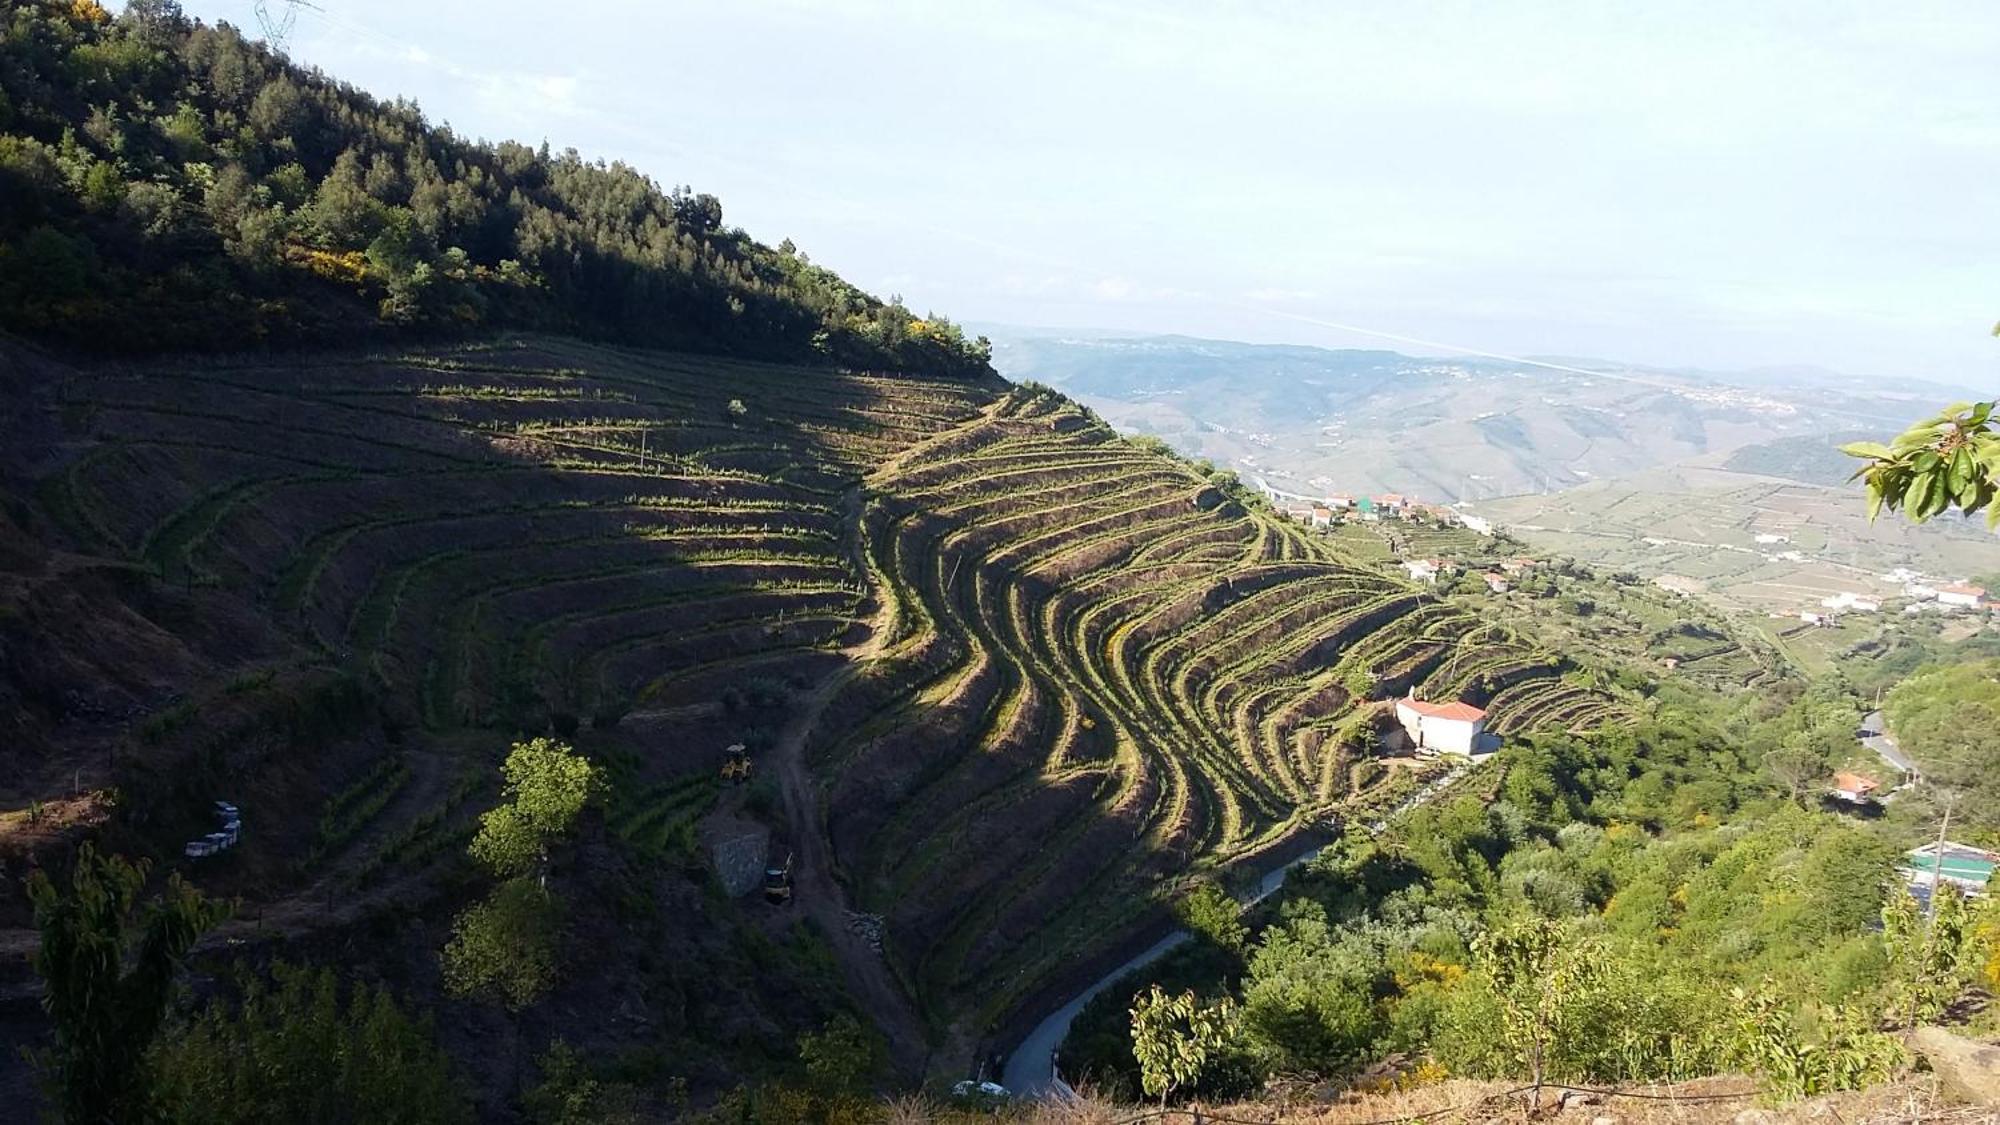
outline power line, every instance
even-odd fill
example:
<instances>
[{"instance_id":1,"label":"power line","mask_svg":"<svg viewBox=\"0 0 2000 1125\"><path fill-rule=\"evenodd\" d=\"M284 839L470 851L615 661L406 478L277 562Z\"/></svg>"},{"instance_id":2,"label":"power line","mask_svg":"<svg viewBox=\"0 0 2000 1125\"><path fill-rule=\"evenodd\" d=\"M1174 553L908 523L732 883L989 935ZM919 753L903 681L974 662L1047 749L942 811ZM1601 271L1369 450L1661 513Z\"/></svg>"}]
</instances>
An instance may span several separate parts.
<instances>
[{"instance_id":1,"label":"power line","mask_svg":"<svg viewBox=\"0 0 2000 1125\"><path fill-rule=\"evenodd\" d=\"M272 14L270 0L254 0L253 11L267 44L282 54L286 49L289 37L296 23L299 9L303 7L315 11L321 10L307 0L280 0L283 14L277 17Z\"/></svg>"}]
</instances>

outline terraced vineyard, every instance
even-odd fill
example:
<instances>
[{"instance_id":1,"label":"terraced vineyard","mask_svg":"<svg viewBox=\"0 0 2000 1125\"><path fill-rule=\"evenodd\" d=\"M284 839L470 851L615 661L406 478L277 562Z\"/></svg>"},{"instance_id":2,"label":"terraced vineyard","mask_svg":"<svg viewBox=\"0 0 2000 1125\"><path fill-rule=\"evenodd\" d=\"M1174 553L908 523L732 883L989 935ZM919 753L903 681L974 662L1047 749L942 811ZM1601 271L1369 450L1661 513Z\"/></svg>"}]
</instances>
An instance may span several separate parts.
<instances>
[{"instance_id":1,"label":"terraced vineyard","mask_svg":"<svg viewBox=\"0 0 2000 1125\"><path fill-rule=\"evenodd\" d=\"M571 342L536 339L384 357L170 364L77 373L63 392L71 422L92 443L44 488L44 496L89 550L141 561L172 583L240 590L330 657L365 670L412 728L624 726L651 751L638 785L712 774L725 746L782 717L729 714L724 688L767 681L778 695L842 662L837 650L862 635L866 588L849 537L858 475L926 434L971 418L992 391L966 382L868 376L632 352ZM339 809L342 834L359 832L355 810Z\"/></svg>"},{"instance_id":2,"label":"terraced vineyard","mask_svg":"<svg viewBox=\"0 0 2000 1125\"><path fill-rule=\"evenodd\" d=\"M331 664L365 678L417 747L352 773L328 792L304 870L345 886L407 860L448 854L474 810L476 766L426 749L578 727L605 742L618 784L606 826L645 857L685 852L719 795L714 775L729 743L767 751L796 718L822 791L824 827L853 906L886 915L889 963L935 1025L988 1026L1081 957L1110 951L1159 908L1184 875L1264 865L1363 790L1397 783L1372 757L1388 698L1408 690L1491 705L1494 729L1580 728L1618 718L1617 708L1543 645L1475 608L1390 576L1378 553L1253 512L1185 463L1135 447L1061 397L989 383L858 375L525 338L397 355L155 365L75 373L62 396L78 454L43 484L43 501L91 552L136 560L169 582L242 594ZM818 833L820 822L796 810L781 831Z\"/></svg>"},{"instance_id":3,"label":"terraced vineyard","mask_svg":"<svg viewBox=\"0 0 2000 1125\"><path fill-rule=\"evenodd\" d=\"M830 781L830 827L836 852L868 907L887 913L892 947L934 1015L970 1010L995 1018L1070 958L1114 944L1192 872L1259 863L1356 795L1355 766L1373 751L1379 701L1413 686L1428 697L1493 701L1496 728L1583 727L1617 716L1607 699L1562 680L1563 660L1460 606L1356 561L1342 543L1248 511L1178 461L1142 454L1061 398L1017 389L979 420L931 440L869 475L868 557L889 601L888 645L870 670L847 685L813 739L814 764Z\"/></svg>"}]
</instances>

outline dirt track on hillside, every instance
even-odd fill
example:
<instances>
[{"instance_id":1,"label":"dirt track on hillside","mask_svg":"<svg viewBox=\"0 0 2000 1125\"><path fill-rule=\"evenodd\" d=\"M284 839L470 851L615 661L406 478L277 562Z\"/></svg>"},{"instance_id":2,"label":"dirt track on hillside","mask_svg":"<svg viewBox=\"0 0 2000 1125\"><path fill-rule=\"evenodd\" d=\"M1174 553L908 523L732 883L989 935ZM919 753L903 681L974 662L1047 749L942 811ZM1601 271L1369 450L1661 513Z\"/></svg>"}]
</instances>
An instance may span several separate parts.
<instances>
[{"instance_id":1,"label":"dirt track on hillside","mask_svg":"<svg viewBox=\"0 0 2000 1125\"><path fill-rule=\"evenodd\" d=\"M929 1065L931 1050L922 1016L885 961L885 955L849 929L850 903L835 876L820 787L806 759L805 746L824 712L843 686L881 652L884 624L879 607L866 641L842 651L848 661L820 681L798 703L798 709L777 738L771 757L778 778L793 848L793 903L815 922L839 962L851 994L887 1038L894 1066L907 1080L922 1080ZM848 547L853 552L858 573L867 574L860 535L862 497L858 486L842 496L847 515Z\"/></svg>"}]
</instances>

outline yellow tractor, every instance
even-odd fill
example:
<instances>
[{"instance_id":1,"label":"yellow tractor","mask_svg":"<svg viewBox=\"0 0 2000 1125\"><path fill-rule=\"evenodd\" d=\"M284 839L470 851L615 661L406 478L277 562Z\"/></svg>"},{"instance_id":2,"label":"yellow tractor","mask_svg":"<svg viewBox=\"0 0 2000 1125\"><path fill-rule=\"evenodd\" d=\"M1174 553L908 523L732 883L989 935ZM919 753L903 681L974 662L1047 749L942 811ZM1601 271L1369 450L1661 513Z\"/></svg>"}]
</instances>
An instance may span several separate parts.
<instances>
[{"instance_id":1,"label":"yellow tractor","mask_svg":"<svg viewBox=\"0 0 2000 1125\"><path fill-rule=\"evenodd\" d=\"M740 784L749 780L752 772L752 764L745 745L739 743L729 746L726 750L725 760L720 771L720 777L725 782Z\"/></svg>"}]
</instances>

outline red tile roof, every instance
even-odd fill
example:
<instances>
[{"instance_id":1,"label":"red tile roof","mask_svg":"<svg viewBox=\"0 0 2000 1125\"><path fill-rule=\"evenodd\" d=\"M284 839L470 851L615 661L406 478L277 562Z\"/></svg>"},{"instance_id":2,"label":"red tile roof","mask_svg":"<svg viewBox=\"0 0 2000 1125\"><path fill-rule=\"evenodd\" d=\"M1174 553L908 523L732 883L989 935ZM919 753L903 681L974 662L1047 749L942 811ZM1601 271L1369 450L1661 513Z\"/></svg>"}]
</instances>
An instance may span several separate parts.
<instances>
[{"instance_id":1,"label":"red tile roof","mask_svg":"<svg viewBox=\"0 0 2000 1125\"><path fill-rule=\"evenodd\" d=\"M1866 793L1876 789L1880 783L1867 776L1845 771L1836 772L1834 779L1836 789L1847 792Z\"/></svg>"},{"instance_id":2,"label":"red tile roof","mask_svg":"<svg viewBox=\"0 0 2000 1125\"><path fill-rule=\"evenodd\" d=\"M1424 716L1457 721L1476 721L1484 718L1486 713L1483 709L1458 701L1442 704L1438 704L1406 698L1399 702Z\"/></svg>"},{"instance_id":3,"label":"red tile roof","mask_svg":"<svg viewBox=\"0 0 2000 1125\"><path fill-rule=\"evenodd\" d=\"M1976 597L1984 597L1987 592L1983 587L1967 585L1948 585L1939 588L1939 592Z\"/></svg>"}]
</instances>

